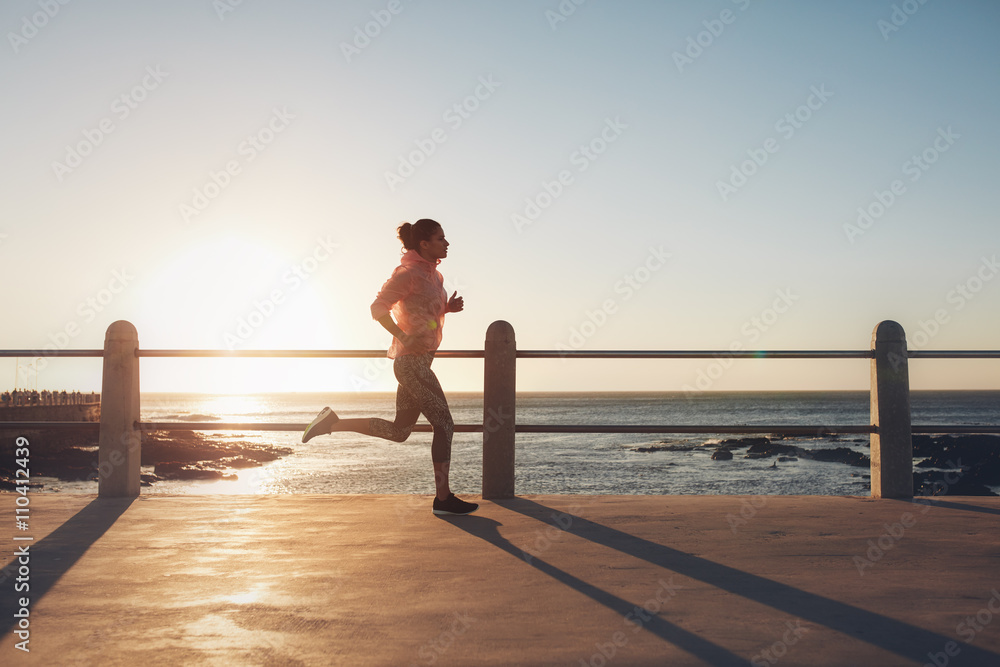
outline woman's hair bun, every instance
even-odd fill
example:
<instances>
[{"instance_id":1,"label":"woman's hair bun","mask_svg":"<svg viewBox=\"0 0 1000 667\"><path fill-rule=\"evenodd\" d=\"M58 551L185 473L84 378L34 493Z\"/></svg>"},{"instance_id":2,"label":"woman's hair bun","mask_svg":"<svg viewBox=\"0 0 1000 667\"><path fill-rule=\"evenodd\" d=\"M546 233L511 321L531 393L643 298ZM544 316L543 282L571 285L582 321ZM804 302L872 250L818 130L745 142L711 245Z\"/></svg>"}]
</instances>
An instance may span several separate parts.
<instances>
[{"instance_id":1,"label":"woman's hair bun","mask_svg":"<svg viewBox=\"0 0 1000 667\"><path fill-rule=\"evenodd\" d=\"M434 220L425 218L419 220L413 224L406 222L402 223L397 229L399 239L406 250L419 250L419 242L430 240L431 236L440 228L440 224Z\"/></svg>"},{"instance_id":2,"label":"woman's hair bun","mask_svg":"<svg viewBox=\"0 0 1000 667\"><path fill-rule=\"evenodd\" d=\"M398 228L398 238L406 249L412 249L412 236L413 226L408 222L403 222Z\"/></svg>"}]
</instances>

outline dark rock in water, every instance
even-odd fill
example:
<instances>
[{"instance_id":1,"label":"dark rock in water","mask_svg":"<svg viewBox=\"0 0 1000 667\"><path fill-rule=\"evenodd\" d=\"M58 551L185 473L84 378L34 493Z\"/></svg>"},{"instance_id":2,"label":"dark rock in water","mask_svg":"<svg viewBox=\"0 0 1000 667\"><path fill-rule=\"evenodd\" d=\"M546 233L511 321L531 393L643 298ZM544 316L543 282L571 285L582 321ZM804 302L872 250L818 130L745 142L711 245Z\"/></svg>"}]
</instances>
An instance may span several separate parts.
<instances>
[{"instance_id":1,"label":"dark rock in water","mask_svg":"<svg viewBox=\"0 0 1000 667\"><path fill-rule=\"evenodd\" d=\"M231 468L242 468L260 465L292 453L293 449L236 440L228 437L212 438L198 432L142 432L141 466L153 466L172 461L181 467L188 464L189 470L174 469L171 479L220 479ZM98 467L98 431L41 429L22 433L32 442L31 471L33 476L50 476L65 481L96 480ZM15 437L3 435L0 439L0 477L13 475ZM162 479L156 475L142 473L140 483L147 486Z\"/></svg>"},{"instance_id":2,"label":"dark rock in water","mask_svg":"<svg viewBox=\"0 0 1000 667\"><path fill-rule=\"evenodd\" d=\"M20 488L36 489L40 489L44 487L44 484L40 482L28 482L26 485L23 478L16 479L5 475L0 475L0 490L7 491L14 491ZM22 483L18 483L19 479Z\"/></svg>"},{"instance_id":3,"label":"dark rock in water","mask_svg":"<svg viewBox=\"0 0 1000 667\"><path fill-rule=\"evenodd\" d=\"M144 433L141 448L142 465L150 465L164 461L216 461L230 457L240 457L260 463L268 462L293 452L290 448L274 446L264 446L247 442L227 440L210 440L198 432L150 432Z\"/></svg>"},{"instance_id":4,"label":"dark rock in water","mask_svg":"<svg viewBox=\"0 0 1000 667\"><path fill-rule=\"evenodd\" d=\"M971 466L970 471L975 478L985 484L996 485L1000 485L1000 451L994 450L986 455L983 459L975 463Z\"/></svg>"},{"instance_id":5,"label":"dark rock in water","mask_svg":"<svg viewBox=\"0 0 1000 667\"><path fill-rule=\"evenodd\" d=\"M777 459L778 462L797 462L799 458L793 457L779 456Z\"/></svg>"},{"instance_id":6,"label":"dark rock in water","mask_svg":"<svg viewBox=\"0 0 1000 667\"><path fill-rule=\"evenodd\" d=\"M848 448L838 447L839 448L814 450L808 453L811 459L819 461L836 462L845 463L852 466L870 466L870 457Z\"/></svg>"},{"instance_id":7,"label":"dark rock in water","mask_svg":"<svg viewBox=\"0 0 1000 667\"><path fill-rule=\"evenodd\" d=\"M943 439L941 436L919 435L912 435L912 447L914 457L924 457L931 456L940 452L943 446L939 441Z\"/></svg>"},{"instance_id":8,"label":"dark rock in water","mask_svg":"<svg viewBox=\"0 0 1000 667\"><path fill-rule=\"evenodd\" d=\"M224 475L222 471L212 468L207 468L180 462L164 462L156 464L155 469L156 475L163 479L182 480L205 480L222 479Z\"/></svg>"},{"instance_id":9,"label":"dark rock in water","mask_svg":"<svg viewBox=\"0 0 1000 667\"><path fill-rule=\"evenodd\" d=\"M781 454L798 454L802 452L802 448L794 445L784 445L772 442L766 438L758 438L764 442L756 442L750 445L746 458L751 459L760 459Z\"/></svg>"},{"instance_id":10,"label":"dark rock in water","mask_svg":"<svg viewBox=\"0 0 1000 667\"><path fill-rule=\"evenodd\" d=\"M931 471L927 472L914 473L914 496L994 496L998 495L986 486L972 478L958 472Z\"/></svg>"},{"instance_id":11,"label":"dark rock in water","mask_svg":"<svg viewBox=\"0 0 1000 667\"><path fill-rule=\"evenodd\" d=\"M257 461L243 456L224 457L217 461L218 465L233 468L251 468L261 464Z\"/></svg>"},{"instance_id":12,"label":"dark rock in water","mask_svg":"<svg viewBox=\"0 0 1000 667\"><path fill-rule=\"evenodd\" d=\"M972 434L971 435L913 436L914 457L927 457L915 465L919 468L936 468L952 471L959 471L961 485L996 486L1000 485L1000 435ZM951 473L946 479L955 480L956 473ZM948 494L957 495L955 491L949 489ZM968 493L967 495L983 495L976 493Z\"/></svg>"},{"instance_id":13,"label":"dark rock in water","mask_svg":"<svg viewBox=\"0 0 1000 667\"><path fill-rule=\"evenodd\" d=\"M733 456L732 452L728 449L719 448L715 450L711 456L712 460L732 460Z\"/></svg>"},{"instance_id":14,"label":"dark rock in water","mask_svg":"<svg viewBox=\"0 0 1000 667\"><path fill-rule=\"evenodd\" d=\"M770 441L767 437L747 437L743 438L733 438L723 439L716 447L728 449L736 449L745 447L764 446L769 445Z\"/></svg>"},{"instance_id":15,"label":"dark rock in water","mask_svg":"<svg viewBox=\"0 0 1000 667\"><path fill-rule=\"evenodd\" d=\"M673 452L676 451L692 451L698 448L693 445L650 445L652 446L635 447L633 451L646 453L650 452L667 451Z\"/></svg>"},{"instance_id":16,"label":"dark rock in water","mask_svg":"<svg viewBox=\"0 0 1000 667\"><path fill-rule=\"evenodd\" d=\"M164 479L153 473L140 473L140 485L145 487L151 486L154 482L161 481Z\"/></svg>"}]
</instances>

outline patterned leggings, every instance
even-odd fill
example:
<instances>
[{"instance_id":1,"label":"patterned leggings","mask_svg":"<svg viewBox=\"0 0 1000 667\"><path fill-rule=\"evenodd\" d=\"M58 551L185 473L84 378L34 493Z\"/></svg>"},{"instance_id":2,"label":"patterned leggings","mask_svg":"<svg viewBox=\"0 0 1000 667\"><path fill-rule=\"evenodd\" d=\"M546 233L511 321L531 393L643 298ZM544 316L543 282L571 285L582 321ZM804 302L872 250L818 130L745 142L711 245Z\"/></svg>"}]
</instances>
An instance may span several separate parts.
<instances>
[{"instance_id":1,"label":"patterned leggings","mask_svg":"<svg viewBox=\"0 0 1000 667\"><path fill-rule=\"evenodd\" d=\"M447 401L437 377L430 368L435 353L431 352L419 355L401 355L394 360L393 371L399 383L396 396L396 416L393 422L378 418L370 418L370 431L372 435L399 442L406 441L421 412L433 428L432 462L449 462L450 458L454 424Z\"/></svg>"}]
</instances>

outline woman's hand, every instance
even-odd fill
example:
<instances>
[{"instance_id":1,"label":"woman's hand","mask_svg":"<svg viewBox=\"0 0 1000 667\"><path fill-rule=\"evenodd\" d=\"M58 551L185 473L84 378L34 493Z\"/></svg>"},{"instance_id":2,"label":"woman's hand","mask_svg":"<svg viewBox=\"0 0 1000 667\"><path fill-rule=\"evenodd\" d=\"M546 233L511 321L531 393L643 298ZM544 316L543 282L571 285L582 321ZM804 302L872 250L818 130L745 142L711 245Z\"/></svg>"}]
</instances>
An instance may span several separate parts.
<instances>
[{"instance_id":1,"label":"woman's hand","mask_svg":"<svg viewBox=\"0 0 1000 667\"><path fill-rule=\"evenodd\" d=\"M399 340L404 348L408 348L415 338L412 334L408 334L401 329L392 318L391 314L385 314L377 320L389 333Z\"/></svg>"},{"instance_id":2,"label":"woman's hand","mask_svg":"<svg viewBox=\"0 0 1000 667\"><path fill-rule=\"evenodd\" d=\"M457 296L457 289L452 295L449 300L447 304L446 312L461 312L464 308L464 302L463 298Z\"/></svg>"},{"instance_id":3,"label":"woman's hand","mask_svg":"<svg viewBox=\"0 0 1000 667\"><path fill-rule=\"evenodd\" d=\"M396 337L400 342L404 349L408 349L415 340L415 336L411 334L403 333L401 331L402 335L397 335Z\"/></svg>"}]
</instances>

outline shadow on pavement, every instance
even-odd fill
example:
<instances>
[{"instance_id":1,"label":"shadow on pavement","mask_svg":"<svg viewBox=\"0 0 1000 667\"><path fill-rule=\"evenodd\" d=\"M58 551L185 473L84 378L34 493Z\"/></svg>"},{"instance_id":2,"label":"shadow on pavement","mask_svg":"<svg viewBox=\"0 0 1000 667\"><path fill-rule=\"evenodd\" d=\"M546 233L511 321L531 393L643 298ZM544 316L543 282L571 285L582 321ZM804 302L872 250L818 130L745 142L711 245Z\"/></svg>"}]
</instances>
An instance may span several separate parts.
<instances>
[{"instance_id":1,"label":"shadow on pavement","mask_svg":"<svg viewBox=\"0 0 1000 667\"><path fill-rule=\"evenodd\" d=\"M563 529L572 534L600 545L646 561L670 572L701 581L720 589L836 631L920 664L925 664L929 653L940 653L948 643L957 643L955 638L930 631L898 620L699 557L596 523L585 518L546 506L529 499L494 500L497 505L552 526L548 519L554 516L560 517ZM962 642L961 647L962 664L1000 665L1000 654ZM717 665L716 659L676 641L675 637L660 635L712 663ZM701 643L722 650L698 637ZM960 509L973 509L963 505ZM580 586L588 587L585 581Z\"/></svg>"},{"instance_id":2,"label":"shadow on pavement","mask_svg":"<svg viewBox=\"0 0 1000 667\"><path fill-rule=\"evenodd\" d=\"M925 506L945 508L996 515L1000 515L1000 509L975 505L973 499L966 502L958 502L941 499L941 497L917 497L911 503ZM905 503L910 501L901 501Z\"/></svg>"},{"instance_id":3,"label":"shadow on pavement","mask_svg":"<svg viewBox=\"0 0 1000 667\"><path fill-rule=\"evenodd\" d=\"M619 614L632 623L708 663L714 665L747 665L747 660L697 635L667 621L656 615L643 614L641 607L601 589L558 568L537 557L528 554L500 535L498 529L502 524L493 519L476 516L440 517L445 521L477 537L526 562L532 567L583 594ZM593 649L582 647L581 654L592 653ZM507 507L506 501L499 501L502 506Z\"/></svg>"},{"instance_id":4,"label":"shadow on pavement","mask_svg":"<svg viewBox=\"0 0 1000 667\"><path fill-rule=\"evenodd\" d=\"M96 498L39 542L14 542L12 549L16 554L20 547L28 545L27 566L30 572L23 582L18 581L21 556L16 555L0 572L0 582L5 592L0 597L0 637L17 628L18 619L13 616L20 608L19 599L23 597L30 599L30 614L37 607L38 603L58 581L117 520L133 502L134 498ZM30 589L20 592L14 587L20 583L27 583ZM114 567L114 563L108 563L107 567Z\"/></svg>"}]
</instances>

